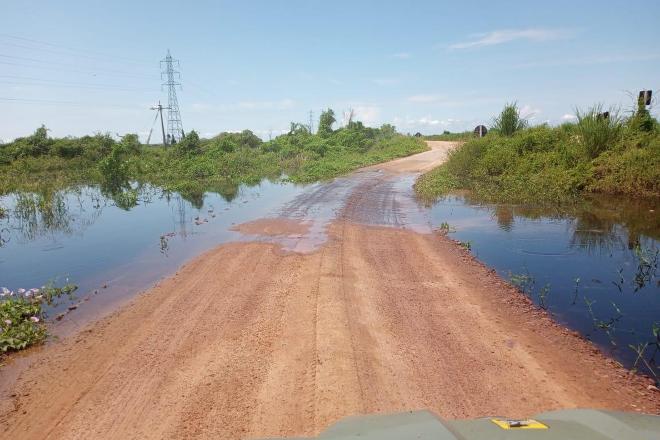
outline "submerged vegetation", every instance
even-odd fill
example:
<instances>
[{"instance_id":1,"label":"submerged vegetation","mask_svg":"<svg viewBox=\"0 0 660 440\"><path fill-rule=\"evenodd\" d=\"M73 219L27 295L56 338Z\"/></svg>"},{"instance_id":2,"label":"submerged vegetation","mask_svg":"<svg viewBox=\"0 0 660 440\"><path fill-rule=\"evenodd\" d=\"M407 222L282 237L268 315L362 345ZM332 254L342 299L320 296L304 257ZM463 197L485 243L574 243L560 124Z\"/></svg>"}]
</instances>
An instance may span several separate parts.
<instances>
[{"instance_id":1,"label":"submerged vegetation","mask_svg":"<svg viewBox=\"0 0 660 440\"><path fill-rule=\"evenodd\" d=\"M312 133L306 125L292 123L289 132L265 143L249 130L238 133L222 133L210 139L202 139L192 130L181 142L169 147L151 147L140 144L137 135L127 134L117 141L107 134L99 134L77 138L51 138L43 125L34 134L0 146L0 195L20 191L40 192L85 184L99 185L105 193L129 205L134 195L131 190L135 184L152 184L167 190L178 191L191 198L199 198L207 191L217 192L232 199L241 183L254 184L265 178L278 178L284 175L294 182L308 182L334 177L359 167L423 151L427 148L421 140L398 134L393 126L386 124L379 128L366 127L360 122L351 121L345 127L333 129L335 118L332 110L327 110L320 116L318 133Z\"/></svg>"},{"instance_id":2,"label":"submerged vegetation","mask_svg":"<svg viewBox=\"0 0 660 440\"><path fill-rule=\"evenodd\" d=\"M527 127L527 122L521 118L516 105L509 103L495 120L493 129L483 138L472 138L451 153L448 162L421 177L415 187L417 194L423 199L431 201L452 190L469 189L473 196L487 202L529 203L555 204L565 202L588 193L619 194L638 198L660 196L660 126L642 104L630 117L623 118L615 110L605 111L600 105L585 111L577 111L577 121L556 127L545 125Z\"/></svg>"}]
</instances>

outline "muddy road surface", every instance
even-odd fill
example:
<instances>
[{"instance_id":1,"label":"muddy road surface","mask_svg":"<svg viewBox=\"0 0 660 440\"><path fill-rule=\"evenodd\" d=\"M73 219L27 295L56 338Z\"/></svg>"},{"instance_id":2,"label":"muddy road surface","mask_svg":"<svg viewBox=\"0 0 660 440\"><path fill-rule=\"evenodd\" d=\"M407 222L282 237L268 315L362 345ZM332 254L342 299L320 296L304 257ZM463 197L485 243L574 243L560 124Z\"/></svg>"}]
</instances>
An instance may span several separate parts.
<instances>
[{"instance_id":1,"label":"muddy road surface","mask_svg":"<svg viewBox=\"0 0 660 440\"><path fill-rule=\"evenodd\" d=\"M238 226L246 241L222 245L192 260L174 274L108 316L73 335L32 352L28 366L16 378L0 370L7 390L0 405L0 437L20 439L227 439L314 434L346 415L428 409L448 419L498 415L520 417L551 409L582 407L608 408L657 414L660 410L658 393L647 389L648 382L625 371L585 341L560 326L451 240L431 230L425 210L414 202L411 186L416 174L442 162L451 143L431 143L432 151L362 170L331 182L314 185L282 209L278 216Z\"/></svg>"}]
</instances>

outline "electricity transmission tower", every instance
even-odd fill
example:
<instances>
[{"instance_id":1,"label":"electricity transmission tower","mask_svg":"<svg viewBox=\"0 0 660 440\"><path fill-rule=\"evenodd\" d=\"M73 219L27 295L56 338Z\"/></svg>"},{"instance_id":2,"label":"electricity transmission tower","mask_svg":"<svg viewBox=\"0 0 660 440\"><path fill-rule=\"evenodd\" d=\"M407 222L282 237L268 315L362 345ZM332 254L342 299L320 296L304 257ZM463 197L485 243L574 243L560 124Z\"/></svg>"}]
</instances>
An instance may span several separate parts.
<instances>
[{"instance_id":1,"label":"electricity transmission tower","mask_svg":"<svg viewBox=\"0 0 660 440\"><path fill-rule=\"evenodd\" d=\"M168 48L167 56L161 62L161 78L166 80L162 85L168 87L168 100L167 137L166 144L172 144L180 141L185 135L183 130L176 92L176 87L181 85L180 81L179 61L172 58Z\"/></svg>"},{"instance_id":2,"label":"electricity transmission tower","mask_svg":"<svg viewBox=\"0 0 660 440\"><path fill-rule=\"evenodd\" d=\"M309 115L309 130L310 134L313 134L313 112L314 111L310 110Z\"/></svg>"}]
</instances>

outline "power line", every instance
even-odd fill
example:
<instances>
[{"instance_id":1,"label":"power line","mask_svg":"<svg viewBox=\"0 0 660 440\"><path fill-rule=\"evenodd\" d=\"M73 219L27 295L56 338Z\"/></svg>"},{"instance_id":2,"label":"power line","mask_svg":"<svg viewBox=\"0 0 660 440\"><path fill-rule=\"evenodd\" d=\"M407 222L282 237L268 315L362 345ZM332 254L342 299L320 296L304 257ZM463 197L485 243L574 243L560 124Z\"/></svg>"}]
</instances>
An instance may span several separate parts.
<instances>
[{"instance_id":1,"label":"power line","mask_svg":"<svg viewBox=\"0 0 660 440\"><path fill-rule=\"evenodd\" d=\"M91 107L97 107L96 103L88 103L72 101L58 100L39 99L14 97L0 97L0 101L15 102L19 102L29 104L43 104L66 105L78 106ZM110 107L129 110L139 110L139 107L119 106L120 105L105 104L104 107Z\"/></svg>"},{"instance_id":2,"label":"power line","mask_svg":"<svg viewBox=\"0 0 660 440\"><path fill-rule=\"evenodd\" d=\"M40 85L51 85L49 84L64 86L71 86L85 88L106 88L113 89L136 90L147 90L147 88L127 88L120 84L85 83L47 79L17 75L4 75L0 74L0 79L5 78L11 80L15 83L24 84L31 84L29 83L23 83L12 80L23 80L32 81L32 85L37 84L34 82L45 83Z\"/></svg>"},{"instance_id":3,"label":"power line","mask_svg":"<svg viewBox=\"0 0 660 440\"><path fill-rule=\"evenodd\" d=\"M9 85L46 87L51 88L51 87L66 88L84 90L116 91L119 92L152 92L145 89L117 87L101 86L78 85L72 84L65 84L33 82L10 81L0 80L0 84L5 84Z\"/></svg>"},{"instance_id":4,"label":"power line","mask_svg":"<svg viewBox=\"0 0 660 440\"><path fill-rule=\"evenodd\" d=\"M147 66L150 64L143 61L121 56L112 55L110 54L87 50L83 50L49 42L4 33L0 33L0 38L11 39L21 41L29 44L53 47L57 49L63 49L68 52L72 52L74 56L103 60L107 60L108 58L124 60L126 62ZM54 51L47 49L22 45L22 46L15 43L6 43L15 46L25 48L32 50L39 50L58 54L71 55L61 51Z\"/></svg>"},{"instance_id":5,"label":"power line","mask_svg":"<svg viewBox=\"0 0 660 440\"><path fill-rule=\"evenodd\" d=\"M105 76L119 76L140 79L149 79L153 80L157 76L150 76L142 75L120 71L105 69L83 70L66 67L56 67L48 66L48 70L53 70L67 72L71 72L87 74L94 76L100 75ZM0 61L0 64L9 65L34 69L44 69L44 66L19 63L4 61ZM52 63L41 61L38 62L48 65L53 64L56 66L69 66L69 64Z\"/></svg>"}]
</instances>

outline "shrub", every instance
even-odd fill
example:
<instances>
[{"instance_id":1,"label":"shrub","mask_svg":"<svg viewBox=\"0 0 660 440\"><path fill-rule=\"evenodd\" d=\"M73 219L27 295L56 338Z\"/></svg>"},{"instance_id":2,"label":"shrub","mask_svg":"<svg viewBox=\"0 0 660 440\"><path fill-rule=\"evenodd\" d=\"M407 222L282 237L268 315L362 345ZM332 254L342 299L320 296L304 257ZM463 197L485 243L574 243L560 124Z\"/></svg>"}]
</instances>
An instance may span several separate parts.
<instances>
[{"instance_id":1,"label":"shrub","mask_svg":"<svg viewBox=\"0 0 660 440\"><path fill-rule=\"evenodd\" d=\"M606 116L602 105L598 104L585 112L578 109L576 113L578 120L576 130L585 154L590 158L594 158L604 151L614 146L621 139L621 119L615 109L609 109L609 116Z\"/></svg>"},{"instance_id":2,"label":"shrub","mask_svg":"<svg viewBox=\"0 0 660 440\"><path fill-rule=\"evenodd\" d=\"M140 153L141 149L141 144L139 138L137 134L125 134L121 139L121 143L127 152L131 154L135 154Z\"/></svg>"},{"instance_id":3,"label":"shrub","mask_svg":"<svg viewBox=\"0 0 660 440\"><path fill-rule=\"evenodd\" d=\"M332 126L336 121L335 115L333 109L328 109L322 112L319 119L319 124L318 128L317 133L320 137L329 137L333 132Z\"/></svg>"},{"instance_id":4,"label":"shrub","mask_svg":"<svg viewBox=\"0 0 660 440\"><path fill-rule=\"evenodd\" d=\"M521 117L516 103L506 104L500 115L495 118L493 122L493 129L505 136L512 136L514 133L527 127L528 123L525 119Z\"/></svg>"},{"instance_id":5,"label":"shrub","mask_svg":"<svg viewBox=\"0 0 660 440\"><path fill-rule=\"evenodd\" d=\"M113 147L109 154L99 162L99 170L104 180L104 183L111 188L118 187L126 183L129 177L129 165L127 161L128 149L123 143L116 143Z\"/></svg>"},{"instance_id":6,"label":"shrub","mask_svg":"<svg viewBox=\"0 0 660 440\"><path fill-rule=\"evenodd\" d=\"M198 155L201 151L201 146L199 136L194 130L190 132L182 139L176 144L174 145L173 150L176 154L181 156L186 155Z\"/></svg>"},{"instance_id":7,"label":"shrub","mask_svg":"<svg viewBox=\"0 0 660 440\"><path fill-rule=\"evenodd\" d=\"M425 200L433 199L455 188L469 189L481 202L542 203L561 203L571 201L582 192L597 192L637 196L660 196L660 132L632 128L630 122L624 128L618 115L612 111L608 119L602 115L602 107L596 106L586 112L579 112L578 124L566 124L553 128L544 125L521 130L510 136L503 136L497 133L478 139L472 139L450 153L448 161L438 169L421 177L416 186L417 193Z\"/></svg>"}]
</instances>

